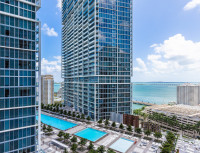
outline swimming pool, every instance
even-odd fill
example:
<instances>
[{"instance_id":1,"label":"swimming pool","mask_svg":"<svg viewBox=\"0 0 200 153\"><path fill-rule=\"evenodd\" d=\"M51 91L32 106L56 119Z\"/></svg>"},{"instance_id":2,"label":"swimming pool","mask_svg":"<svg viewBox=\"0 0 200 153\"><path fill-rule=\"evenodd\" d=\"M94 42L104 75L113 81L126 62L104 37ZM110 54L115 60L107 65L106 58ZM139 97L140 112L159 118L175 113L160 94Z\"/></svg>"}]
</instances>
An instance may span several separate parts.
<instances>
[{"instance_id":1,"label":"swimming pool","mask_svg":"<svg viewBox=\"0 0 200 153\"><path fill-rule=\"evenodd\" d=\"M109 147L110 148L117 151L124 153L134 144L134 141L127 139L123 138L119 138L118 140Z\"/></svg>"},{"instance_id":2,"label":"swimming pool","mask_svg":"<svg viewBox=\"0 0 200 153\"><path fill-rule=\"evenodd\" d=\"M88 129L85 129L79 132L75 133L75 135L86 139L90 141L94 142L98 140L107 134L108 133L104 132L94 129L90 128L86 128Z\"/></svg>"},{"instance_id":3,"label":"swimming pool","mask_svg":"<svg viewBox=\"0 0 200 153\"><path fill-rule=\"evenodd\" d=\"M78 124L76 124L66 121L56 118L52 117L47 115L41 114L41 122L43 122L43 123L51 126L61 130L66 130L76 126ZM38 116L35 118L38 119Z\"/></svg>"}]
</instances>

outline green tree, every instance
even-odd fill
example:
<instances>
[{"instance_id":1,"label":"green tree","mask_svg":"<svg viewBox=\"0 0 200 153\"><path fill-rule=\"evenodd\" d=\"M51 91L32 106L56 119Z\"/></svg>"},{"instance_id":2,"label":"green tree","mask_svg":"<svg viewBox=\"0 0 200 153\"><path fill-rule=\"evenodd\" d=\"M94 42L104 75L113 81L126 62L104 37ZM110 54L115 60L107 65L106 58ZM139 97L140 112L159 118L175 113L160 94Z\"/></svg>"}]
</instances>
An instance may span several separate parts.
<instances>
[{"instance_id":1,"label":"green tree","mask_svg":"<svg viewBox=\"0 0 200 153\"><path fill-rule=\"evenodd\" d=\"M101 118L98 122L98 124L102 124L103 120Z\"/></svg>"},{"instance_id":2,"label":"green tree","mask_svg":"<svg viewBox=\"0 0 200 153\"><path fill-rule=\"evenodd\" d=\"M70 136L70 134L69 133L65 133L64 136L64 141L69 140Z\"/></svg>"},{"instance_id":3,"label":"green tree","mask_svg":"<svg viewBox=\"0 0 200 153\"><path fill-rule=\"evenodd\" d=\"M104 124L106 125L104 126L109 126L109 121L110 120L106 119Z\"/></svg>"},{"instance_id":4,"label":"green tree","mask_svg":"<svg viewBox=\"0 0 200 153\"><path fill-rule=\"evenodd\" d=\"M90 116L88 116L87 119L88 123L91 119Z\"/></svg>"},{"instance_id":5,"label":"green tree","mask_svg":"<svg viewBox=\"0 0 200 153\"><path fill-rule=\"evenodd\" d=\"M162 138L162 133L160 132L155 132L154 135L154 137L158 139L161 138Z\"/></svg>"},{"instance_id":6,"label":"green tree","mask_svg":"<svg viewBox=\"0 0 200 153\"><path fill-rule=\"evenodd\" d=\"M74 113L73 111L72 117L76 117L75 111Z\"/></svg>"},{"instance_id":7,"label":"green tree","mask_svg":"<svg viewBox=\"0 0 200 153\"><path fill-rule=\"evenodd\" d=\"M97 150L98 152L99 153L104 153L105 151L105 150L104 146L100 145L102 146L99 146Z\"/></svg>"},{"instance_id":8,"label":"green tree","mask_svg":"<svg viewBox=\"0 0 200 153\"><path fill-rule=\"evenodd\" d=\"M72 152L76 152L76 151L78 147L78 145L74 143L75 144L72 144L71 148Z\"/></svg>"},{"instance_id":9,"label":"green tree","mask_svg":"<svg viewBox=\"0 0 200 153\"><path fill-rule=\"evenodd\" d=\"M84 120L85 120L85 115L83 114L81 114L81 119Z\"/></svg>"},{"instance_id":10,"label":"green tree","mask_svg":"<svg viewBox=\"0 0 200 153\"><path fill-rule=\"evenodd\" d=\"M71 111L68 111L68 116L71 116Z\"/></svg>"},{"instance_id":11,"label":"green tree","mask_svg":"<svg viewBox=\"0 0 200 153\"><path fill-rule=\"evenodd\" d=\"M141 134L142 130L140 128L136 128L135 131L136 133Z\"/></svg>"},{"instance_id":12,"label":"green tree","mask_svg":"<svg viewBox=\"0 0 200 153\"><path fill-rule=\"evenodd\" d=\"M71 142L75 142L73 143L77 142L77 137L73 136L71 139Z\"/></svg>"},{"instance_id":13,"label":"green tree","mask_svg":"<svg viewBox=\"0 0 200 153\"><path fill-rule=\"evenodd\" d=\"M46 125L44 123L42 129L45 133L46 129Z\"/></svg>"},{"instance_id":14,"label":"green tree","mask_svg":"<svg viewBox=\"0 0 200 153\"><path fill-rule=\"evenodd\" d=\"M83 146L87 143L87 140L83 138L82 137L79 143L80 147L81 145L81 150L83 150Z\"/></svg>"},{"instance_id":15,"label":"green tree","mask_svg":"<svg viewBox=\"0 0 200 153\"><path fill-rule=\"evenodd\" d=\"M119 127L119 128L123 130L124 128L123 124L121 123Z\"/></svg>"},{"instance_id":16,"label":"green tree","mask_svg":"<svg viewBox=\"0 0 200 153\"><path fill-rule=\"evenodd\" d=\"M90 149L88 153L97 153L99 152L93 149L91 149L91 151Z\"/></svg>"},{"instance_id":17,"label":"green tree","mask_svg":"<svg viewBox=\"0 0 200 153\"><path fill-rule=\"evenodd\" d=\"M144 130L144 133L147 137L151 135L151 131L150 130L146 130L145 132Z\"/></svg>"},{"instance_id":18,"label":"green tree","mask_svg":"<svg viewBox=\"0 0 200 153\"><path fill-rule=\"evenodd\" d=\"M92 142L91 141L88 147L88 150L93 150L94 148L94 146Z\"/></svg>"},{"instance_id":19,"label":"green tree","mask_svg":"<svg viewBox=\"0 0 200 153\"><path fill-rule=\"evenodd\" d=\"M129 125L128 124L127 131L132 132L132 127L133 126Z\"/></svg>"},{"instance_id":20,"label":"green tree","mask_svg":"<svg viewBox=\"0 0 200 153\"><path fill-rule=\"evenodd\" d=\"M67 115L67 111L65 109L64 111L64 115Z\"/></svg>"},{"instance_id":21,"label":"green tree","mask_svg":"<svg viewBox=\"0 0 200 153\"><path fill-rule=\"evenodd\" d=\"M46 129L48 133L50 133L54 130L53 129L49 124L47 128L48 129Z\"/></svg>"},{"instance_id":22,"label":"green tree","mask_svg":"<svg viewBox=\"0 0 200 153\"><path fill-rule=\"evenodd\" d=\"M116 123L114 121L111 126L114 128L116 127Z\"/></svg>"},{"instance_id":23,"label":"green tree","mask_svg":"<svg viewBox=\"0 0 200 153\"><path fill-rule=\"evenodd\" d=\"M64 153L68 153L67 149L65 147Z\"/></svg>"},{"instance_id":24,"label":"green tree","mask_svg":"<svg viewBox=\"0 0 200 153\"><path fill-rule=\"evenodd\" d=\"M58 135L57 135L61 140L62 138L63 137L65 133L63 131L59 131Z\"/></svg>"}]
</instances>

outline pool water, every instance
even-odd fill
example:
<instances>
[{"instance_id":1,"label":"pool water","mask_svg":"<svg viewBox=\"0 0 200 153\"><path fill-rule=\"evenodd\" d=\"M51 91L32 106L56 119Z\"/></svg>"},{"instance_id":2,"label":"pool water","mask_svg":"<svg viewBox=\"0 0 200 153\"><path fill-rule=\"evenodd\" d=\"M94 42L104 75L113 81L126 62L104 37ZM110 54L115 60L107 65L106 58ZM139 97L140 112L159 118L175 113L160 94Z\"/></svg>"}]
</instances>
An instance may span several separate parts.
<instances>
[{"instance_id":1,"label":"pool water","mask_svg":"<svg viewBox=\"0 0 200 153\"><path fill-rule=\"evenodd\" d=\"M119 138L118 140L109 147L110 148L117 151L124 153L134 144L134 141L127 139L123 138Z\"/></svg>"},{"instance_id":2,"label":"pool water","mask_svg":"<svg viewBox=\"0 0 200 153\"><path fill-rule=\"evenodd\" d=\"M56 118L52 117L47 115L41 114L41 122L43 122L43 123L51 126L61 130L66 130L76 126L78 124L76 124L66 121ZM38 116L35 118L38 119Z\"/></svg>"},{"instance_id":3,"label":"pool water","mask_svg":"<svg viewBox=\"0 0 200 153\"><path fill-rule=\"evenodd\" d=\"M86 139L90 141L94 142L98 140L107 134L108 133L104 132L94 129L90 128L86 128L88 129L85 129L79 132L75 133L75 135Z\"/></svg>"}]
</instances>

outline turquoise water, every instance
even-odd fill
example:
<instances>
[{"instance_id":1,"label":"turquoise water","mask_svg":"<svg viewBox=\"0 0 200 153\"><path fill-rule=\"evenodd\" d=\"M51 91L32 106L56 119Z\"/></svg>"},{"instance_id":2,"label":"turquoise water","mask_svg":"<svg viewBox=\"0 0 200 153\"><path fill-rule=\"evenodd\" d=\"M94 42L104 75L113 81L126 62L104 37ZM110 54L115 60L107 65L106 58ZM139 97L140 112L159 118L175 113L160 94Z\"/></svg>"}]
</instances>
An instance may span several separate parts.
<instances>
[{"instance_id":1,"label":"turquoise water","mask_svg":"<svg viewBox=\"0 0 200 153\"><path fill-rule=\"evenodd\" d=\"M124 153L134 144L134 141L128 139L122 138L119 139L114 143L110 146L111 149Z\"/></svg>"},{"instance_id":2,"label":"turquoise water","mask_svg":"<svg viewBox=\"0 0 200 153\"><path fill-rule=\"evenodd\" d=\"M54 83L54 92L58 92L58 91L60 88L61 84L56 83L55 85Z\"/></svg>"},{"instance_id":3,"label":"turquoise water","mask_svg":"<svg viewBox=\"0 0 200 153\"><path fill-rule=\"evenodd\" d=\"M52 117L42 114L41 115L41 122L56 128L62 130L66 130L76 126L78 124L76 124L69 122L56 118ZM38 117L35 118L38 119Z\"/></svg>"},{"instance_id":4,"label":"turquoise water","mask_svg":"<svg viewBox=\"0 0 200 153\"><path fill-rule=\"evenodd\" d=\"M94 142L101 138L107 134L108 133L104 132L90 128L86 128L88 129L85 129L77 133L74 134L80 137L84 138L90 141Z\"/></svg>"},{"instance_id":5,"label":"turquoise water","mask_svg":"<svg viewBox=\"0 0 200 153\"><path fill-rule=\"evenodd\" d=\"M133 83L133 100L139 101L152 103L155 104L167 104L170 102L176 102L177 100L176 96L177 92L177 86L181 84L185 84L182 82L135 82L137 83ZM143 107L143 105L141 105L133 104L133 110L135 109L139 109Z\"/></svg>"}]
</instances>

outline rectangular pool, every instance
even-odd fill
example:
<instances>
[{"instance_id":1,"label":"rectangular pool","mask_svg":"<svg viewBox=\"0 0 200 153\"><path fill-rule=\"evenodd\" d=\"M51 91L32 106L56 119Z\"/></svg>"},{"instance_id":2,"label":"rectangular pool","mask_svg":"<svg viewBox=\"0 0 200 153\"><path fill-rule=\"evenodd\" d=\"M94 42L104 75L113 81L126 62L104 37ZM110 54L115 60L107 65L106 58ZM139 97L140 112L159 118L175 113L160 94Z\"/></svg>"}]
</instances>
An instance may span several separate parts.
<instances>
[{"instance_id":1,"label":"rectangular pool","mask_svg":"<svg viewBox=\"0 0 200 153\"><path fill-rule=\"evenodd\" d=\"M94 129L90 128L86 128L88 129L85 129L79 132L75 133L75 135L86 139L90 141L94 142L98 140L107 134L108 133L104 132Z\"/></svg>"},{"instance_id":2,"label":"rectangular pool","mask_svg":"<svg viewBox=\"0 0 200 153\"><path fill-rule=\"evenodd\" d=\"M125 153L134 143L134 141L127 139L123 138L119 138L118 140L109 147L110 148L117 151L122 152L120 153Z\"/></svg>"},{"instance_id":3,"label":"rectangular pool","mask_svg":"<svg viewBox=\"0 0 200 153\"><path fill-rule=\"evenodd\" d=\"M56 118L52 117L47 115L41 114L41 122L43 122L43 123L51 126L61 130L66 130L76 126L78 124L76 124L66 121ZM35 118L38 119L38 116Z\"/></svg>"}]
</instances>

